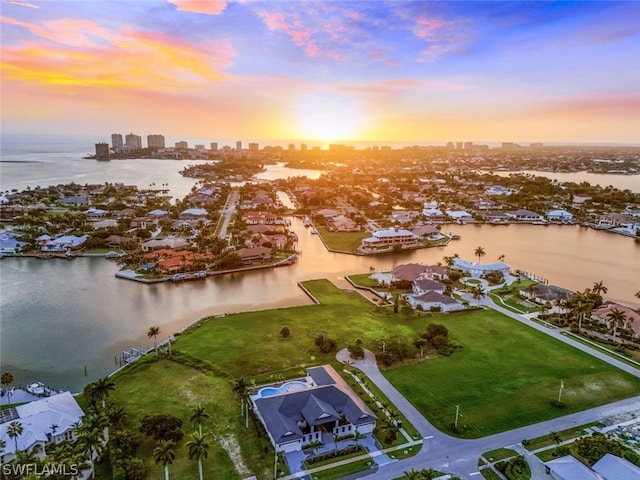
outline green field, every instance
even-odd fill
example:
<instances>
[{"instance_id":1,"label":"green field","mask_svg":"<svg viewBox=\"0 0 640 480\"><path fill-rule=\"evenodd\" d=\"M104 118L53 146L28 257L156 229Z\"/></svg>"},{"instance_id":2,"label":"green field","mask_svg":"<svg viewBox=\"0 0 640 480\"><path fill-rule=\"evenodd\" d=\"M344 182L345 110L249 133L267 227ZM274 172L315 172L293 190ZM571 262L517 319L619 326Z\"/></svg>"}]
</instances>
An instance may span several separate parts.
<instances>
[{"instance_id":1,"label":"green field","mask_svg":"<svg viewBox=\"0 0 640 480\"><path fill-rule=\"evenodd\" d=\"M640 391L640 380L588 355L491 310L484 310L449 317L445 322L451 337L463 345L464 349L447 358L440 358L416 364L388 370L385 375L436 427L447 432L455 419L455 406L460 404L459 435L468 438L477 438L571 413L629 397ZM549 403L558 397L560 380L565 382L562 399L567 408L555 408Z\"/></svg>"},{"instance_id":2,"label":"green field","mask_svg":"<svg viewBox=\"0 0 640 480\"><path fill-rule=\"evenodd\" d=\"M301 375L308 366L330 363L339 368L334 352L322 354L314 344L313 335L321 331L336 339L338 348L343 348L361 338L364 347L376 350L383 336L398 332L412 340L431 320L445 323L453 339L465 347L448 357L440 357L387 369L385 374L430 421L445 432L454 420L456 403L460 405L462 416L459 420L459 436L478 437L533 423L634 395L640 390L640 381L494 311L481 310L460 314L394 314L390 308L375 307L355 291L342 291L327 280L305 282L306 287L322 304L207 318L178 337L173 344L174 356L191 361L196 368L166 360L139 362L116 376L116 390L111 396L129 412L131 430L136 431L141 417L148 413L173 413L184 420L183 430L188 435L193 429L188 422L191 407L201 401L213 417L205 427L215 435L204 470L213 478L240 478L228 453L235 444L244 461L259 478L271 478L273 453L263 434L259 440L254 426L245 431L239 416L239 401L232 391L232 379L242 376L259 384L270 380ZM171 467L172 478L196 479L197 464L187 459L184 439L176 448L176 461ZM152 443L145 439L138 454L146 463L153 478L162 477L162 469L151 461ZM564 409L554 409L549 402L557 397L560 379L566 381L562 399L568 406ZM280 339L279 330L284 324L291 329L291 337Z\"/></svg>"},{"instance_id":3,"label":"green field","mask_svg":"<svg viewBox=\"0 0 640 480\"><path fill-rule=\"evenodd\" d=\"M367 238L371 236L370 232L363 231L357 232L331 232L324 226L314 225L325 242L328 247L334 250L346 251L351 252L355 252L360 244L362 239Z\"/></svg>"}]
</instances>

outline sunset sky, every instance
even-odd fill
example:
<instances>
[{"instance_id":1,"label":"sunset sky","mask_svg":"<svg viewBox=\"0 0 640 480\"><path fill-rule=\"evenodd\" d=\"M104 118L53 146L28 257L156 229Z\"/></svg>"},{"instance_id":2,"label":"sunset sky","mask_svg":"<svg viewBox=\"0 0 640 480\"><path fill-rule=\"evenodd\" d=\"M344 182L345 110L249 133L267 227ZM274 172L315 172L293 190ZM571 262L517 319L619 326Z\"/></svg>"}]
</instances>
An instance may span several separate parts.
<instances>
[{"instance_id":1,"label":"sunset sky","mask_svg":"<svg viewBox=\"0 0 640 480\"><path fill-rule=\"evenodd\" d=\"M187 0L90 1L4 0L1 5L2 132L108 135L112 133L163 134L168 137L235 138L247 141L292 140L395 142L496 141L587 143L640 143L640 2L536 2L262 1Z\"/></svg>"}]
</instances>

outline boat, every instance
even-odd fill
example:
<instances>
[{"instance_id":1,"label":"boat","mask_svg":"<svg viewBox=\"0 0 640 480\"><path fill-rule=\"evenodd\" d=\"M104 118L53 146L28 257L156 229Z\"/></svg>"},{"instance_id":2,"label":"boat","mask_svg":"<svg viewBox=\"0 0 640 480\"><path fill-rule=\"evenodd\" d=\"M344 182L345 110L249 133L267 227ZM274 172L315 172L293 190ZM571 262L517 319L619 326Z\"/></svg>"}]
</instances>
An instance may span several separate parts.
<instances>
[{"instance_id":1,"label":"boat","mask_svg":"<svg viewBox=\"0 0 640 480\"><path fill-rule=\"evenodd\" d=\"M25 387L25 390L29 393L33 395L39 396L43 396L49 393L50 391L43 383L39 382L35 382Z\"/></svg>"},{"instance_id":2,"label":"boat","mask_svg":"<svg viewBox=\"0 0 640 480\"><path fill-rule=\"evenodd\" d=\"M307 217L305 216L303 220L303 224L306 228L307 227L311 226L311 220Z\"/></svg>"},{"instance_id":3,"label":"boat","mask_svg":"<svg viewBox=\"0 0 640 480\"><path fill-rule=\"evenodd\" d=\"M452 240L457 240L461 239L461 236L457 234L451 234L450 237Z\"/></svg>"},{"instance_id":4,"label":"boat","mask_svg":"<svg viewBox=\"0 0 640 480\"><path fill-rule=\"evenodd\" d=\"M310 231L313 234L318 234L318 230L314 227L312 227Z\"/></svg>"},{"instance_id":5,"label":"boat","mask_svg":"<svg viewBox=\"0 0 640 480\"><path fill-rule=\"evenodd\" d=\"M190 274L186 274L178 273L180 274L175 274L171 277L171 281L177 282L197 280L204 279L207 275L205 271L200 271Z\"/></svg>"},{"instance_id":6,"label":"boat","mask_svg":"<svg viewBox=\"0 0 640 480\"><path fill-rule=\"evenodd\" d=\"M124 254L125 253L121 252L110 251L105 254L105 258L109 259L113 259L118 258L124 256Z\"/></svg>"}]
</instances>

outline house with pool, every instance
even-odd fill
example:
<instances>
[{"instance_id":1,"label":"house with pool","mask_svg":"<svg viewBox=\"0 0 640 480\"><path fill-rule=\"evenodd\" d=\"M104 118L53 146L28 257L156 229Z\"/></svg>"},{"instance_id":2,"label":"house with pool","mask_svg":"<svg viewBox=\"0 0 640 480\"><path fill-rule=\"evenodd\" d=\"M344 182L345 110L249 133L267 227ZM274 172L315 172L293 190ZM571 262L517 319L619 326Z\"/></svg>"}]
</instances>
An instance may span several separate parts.
<instances>
[{"instance_id":1,"label":"house with pool","mask_svg":"<svg viewBox=\"0 0 640 480\"><path fill-rule=\"evenodd\" d=\"M329 444L334 441L334 434L344 438L357 432L364 435L372 433L378 418L330 365L307 368L307 376L278 386L258 387L255 393L250 396L256 415L263 424L276 451L289 452L299 451L312 442L319 442Z\"/></svg>"}]
</instances>

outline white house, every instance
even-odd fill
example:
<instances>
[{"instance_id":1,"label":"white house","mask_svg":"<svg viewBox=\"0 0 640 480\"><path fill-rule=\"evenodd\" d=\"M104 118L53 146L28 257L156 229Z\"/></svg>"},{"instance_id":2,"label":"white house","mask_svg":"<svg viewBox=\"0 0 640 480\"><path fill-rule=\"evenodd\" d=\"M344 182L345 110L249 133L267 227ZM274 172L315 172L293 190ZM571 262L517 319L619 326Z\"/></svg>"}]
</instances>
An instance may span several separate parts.
<instances>
[{"instance_id":1,"label":"white house","mask_svg":"<svg viewBox=\"0 0 640 480\"><path fill-rule=\"evenodd\" d=\"M11 231L0 234L0 253L17 253L21 251L29 243L18 240L19 237L14 232Z\"/></svg>"},{"instance_id":2,"label":"white house","mask_svg":"<svg viewBox=\"0 0 640 480\"><path fill-rule=\"evenodd\" d=\"M505 187L498 185L488 187L485 191L485 195L509 195L512 193L511 190Z\"/></svg>"},{"instance_id":3,"label":"white house","mask_svg":"<svg viewBox=\"0 0 640 480\"><path fill-rule=\"evenodd\" d=\"M474 218L473 217L472 215L465 211L459 210L446 210L445 213L452 219L458 221L470 221Z\"/></svg>"},{"instance_id":4,"label":"white house","mask_svg":"<svg viewBox=\"0 0 640 480\"><path fill-rule=\"evenodd\" d=\"M458 257L454 257L451 269L467 272L471 277L478 278L482 277L487 274L496 271L501 272L505 275L509 274L510 268L508 265L502 262L496 262L488 264L477 263L473 263Z\"/></svg>"},{"instance_id":5,"label":"white house","mask_svg":"<svg viewBox=\"0 0 640 480\"><path fill-rule=\"evenodd\" d=\"M511 218L520 221L543 221L544 217L539 214L535 212L524 209L520 209L518 210L506 212L506 215Z\"/></svg>"},{"instance_id":6,"label":"white house","mask_svg":"<svg viewBox=\"0 0 640 480\"><path fill-rule=\"evenodd\" d=\"M88 239L87 235L78 236L72 235L67 235L59 237L50 240L41 246L41 250L47 252L62 252L79 248Z\"/></svg>"},{"instance_id":7,"label":"white house","mask_svg":"<svg viewBox=\"0 0 640 480\"><path fill-rule=\"evenodd\" d=\"M408 295L405 297L410 305L414 308L420 307L422 310L429 311L433 309L437 309L443 312L449 312L464 309L464 306L451 297L434 291L430 291L419 295Z\"/></svg>"},{"instance_id":8,"label":"white house","mask_svg":"<svg viewBox=\"0 0 640 480\"><path fill-rule=\"evenodd\" d=\"M15 407L15 415L8 417L0 426L0 440L4 441L5 445L0 461L3 464L15 458L16 454L16 443L14 438L9 437L7 430L12 421L17 421L23 426L23 432L17 438L18 451L32 451L35 447L37 450L36 455L43 459L45 455L45 445L49 443L59 443L65 440L75 440L74 423L81 421L85 415L69 391L58 394ZM52 430L53 425L58 427Z\"/></svg>"},{"instance_id":9,"label":"white house","mask_svg":"<svg viewBox=\"0 0 640 480\"><path fill-rule=\"evenodd\" d=\"M389 248L395 245L408 246L417 245L418 237L410 231L396 227L385 229L374 232L372 237L369 237L362 240L359 249L364 251Z\"/></svg>"},{"instance_id":10,"label":"white house","mask_svg":"<svg viewBox=\"0 0 640 480\"><path fill-rule=\"evenodd\" d=\"M552 221L571 222L573 219L573 214L565 210L560 209L558 210L551 210L545 213L548 220Z\"/></svg>"}]
</instances>

